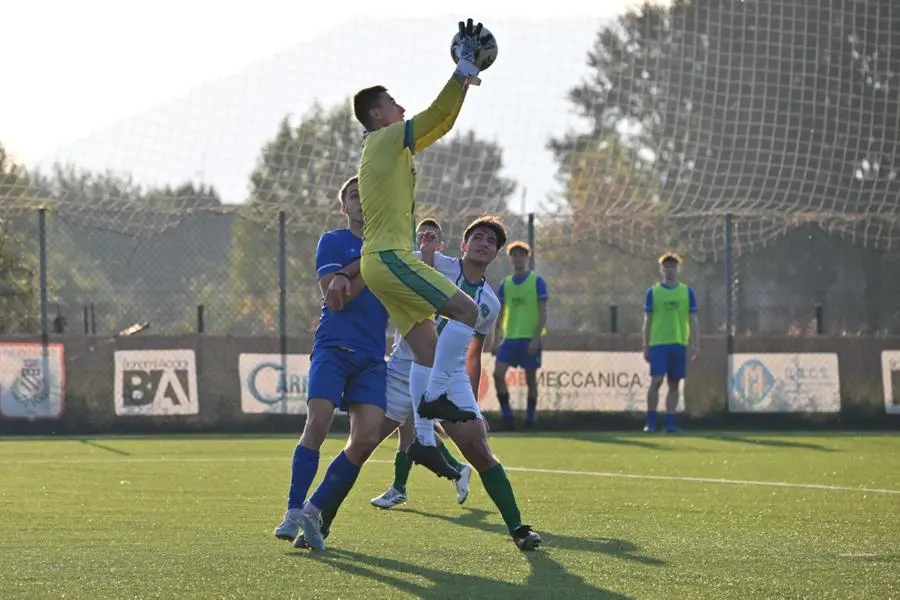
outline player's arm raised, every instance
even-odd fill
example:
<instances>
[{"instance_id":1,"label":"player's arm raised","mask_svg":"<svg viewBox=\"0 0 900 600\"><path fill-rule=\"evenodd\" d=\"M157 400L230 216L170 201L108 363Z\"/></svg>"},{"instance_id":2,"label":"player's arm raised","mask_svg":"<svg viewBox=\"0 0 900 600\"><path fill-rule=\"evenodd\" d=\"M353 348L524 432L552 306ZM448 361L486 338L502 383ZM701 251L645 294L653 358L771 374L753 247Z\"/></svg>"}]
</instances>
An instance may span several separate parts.
<instances>
[{"instance_id":1,"label":"player's arm raised","mask_svg":"<svg viewBox=\"0 0 900 600\"><path fill-rule=\"evenodd\" d=\"M454 47L458 61L453 76L430 106L407 122L406 145L414 152L418 152L430 146L451 130L459 114L470 83L477 80L479 70L475 64L475 57L478 50L478 42L482 27L481 22L473 26L473 19L468 19L467 23L459 22L461 43Z\"/></svg>"}]
</instances>

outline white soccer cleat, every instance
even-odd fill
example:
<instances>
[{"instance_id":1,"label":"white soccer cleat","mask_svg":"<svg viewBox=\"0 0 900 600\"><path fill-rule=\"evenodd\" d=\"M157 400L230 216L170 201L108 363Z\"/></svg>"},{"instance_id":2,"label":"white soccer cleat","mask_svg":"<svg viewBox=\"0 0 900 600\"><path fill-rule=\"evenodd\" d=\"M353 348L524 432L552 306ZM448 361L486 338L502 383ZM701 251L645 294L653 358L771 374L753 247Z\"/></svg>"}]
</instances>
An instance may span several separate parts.
<instances>
[{"instance_id":1,"label":"white soccer cleat","mask_svg":"<svg viewBox=\"0 0 900 600\"><path fill-rule=\"evenodd\" d=\"M406 493L402 492L392 486L381 495L371 500L371 504L379 508L388 509L407 501L407 497Z\"/></svg>"},{"instance_id":2,"label":"white soccer cleat","mask_svg":"<svg viewBox=\"0 0 900 600\"><path fill-rule=\"evenodd\" d=\"M466 500L469 494L469 483L472 472L472 468L468 465L463 465L459 472L460 472L460 478L454 482L456 487L458 504L462 505Z\"/></svg>"},{"instance_id":3,"label":"white soccer cleat","mask_svg":"<svg viewBox=\"0 0 900 600\"><path fill-rule=\"evenodd\" d=\"M323 521L321 512L317 510L305 510L299 515L299 519L302 529L302 535L298 535L294 540L293 547L300 548L322 551L325 549L325 536L322 531Z\"/></svg>"},{"instance_id":4,"label":"white soccer cleat","mask_svg":"<svg viewBox=\"0 0 900 600\"><path fill-rule=\"evenodd\" d=\"M285 513L283 521L275 528L274 533L275 538L283 540L292 541L296 538L299 533L301 528L301 524L295 513L292 513L290 510Z\"/></svg>"}]
</instances>

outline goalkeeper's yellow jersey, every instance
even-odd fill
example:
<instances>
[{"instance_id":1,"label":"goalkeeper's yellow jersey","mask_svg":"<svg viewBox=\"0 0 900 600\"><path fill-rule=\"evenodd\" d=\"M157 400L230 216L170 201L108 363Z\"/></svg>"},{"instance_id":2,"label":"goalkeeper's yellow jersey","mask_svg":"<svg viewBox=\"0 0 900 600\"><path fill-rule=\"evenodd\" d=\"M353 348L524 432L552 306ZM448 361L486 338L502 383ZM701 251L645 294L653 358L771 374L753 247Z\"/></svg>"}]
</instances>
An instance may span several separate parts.
<instances>
[{"instance_id":1,"label":"goalkeeper's yellow jersey","mask_svg":"<svg viewBox=\"0 0 900 600\"><path fill-rule=\"evenodd\" d=\"M364 220L362 255L391 250L412 250L415 222L415 197L416 175L413 155L437 141L452 128L462 104L462 86L454 80L450 80L429 108L410 119L365 134L359 170L359 190Z\"/></svg>"}]
</instances>

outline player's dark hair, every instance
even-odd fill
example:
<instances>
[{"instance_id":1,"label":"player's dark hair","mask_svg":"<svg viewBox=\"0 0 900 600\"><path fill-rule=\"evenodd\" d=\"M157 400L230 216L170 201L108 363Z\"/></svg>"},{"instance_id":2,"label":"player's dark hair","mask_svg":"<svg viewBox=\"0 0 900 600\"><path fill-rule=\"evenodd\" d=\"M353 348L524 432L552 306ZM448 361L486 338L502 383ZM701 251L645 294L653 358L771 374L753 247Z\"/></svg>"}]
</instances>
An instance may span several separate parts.
<instances>
[{"instance_id":1,"label":"player's dark hair","mask_svg":"<svg viewBox=\"0 0 900 600\"><path fill-rule=\"evenodd\" d=\"M522 241L515 241L511 242L507 248L507 254L511 256L515 252L520 252L525 254L525 256L530 256L531 252L530 246L526 242Z\"/></svg>"},{"instance_id":2,"label":"player's dark hair","mask_svg":"<svg viewBox=\"0 0 900 600\"><path fill-rule=\"evenodd\" d=\"M682 261L681 257L677 253L673 252L667 252L659 257L658 262L661 265L663 265L670 262L674 262L676 265L680 265Z\"/></svg>"},{"instance_id":3,"label":"player's dark hair","mask_svg":"<svg viewBox=\"0 0 900 600\"><path fill-rule=\"evenodd\" d=\"M377 107L382 95L388 91L383 85L376 85L358 91L353 98L353 107L355 118L367 129L371 129L371 120L370 111Z\"/></svg>"},{"instance_id":4,"label":"player's dark hair","mask_svg":"<svg viewBox=\"0 0 900 600\"><path fill-rule=\"evenodd\" d=\"M358 187L359 180L358 176L353 176L344 182L341 187L339 191L338 196L339 201L343 204L345 202L345 198L348 188L355 183Z\"/></svg>"},{"instance_id":5,"label":"player's dark hair","mask_svg":"<svg viewBox=\"0 0 900 600\"><path fill-rule=\"evenodd\" d=\"M476 229L483 228L492 230L496 237L497 251L505 245L507 238L507 234L505 228L500 219L494 216L485 216L477 219L467 226L463 234L463 241L467 243L469 239Z\"/></svg>"}]
</instances>

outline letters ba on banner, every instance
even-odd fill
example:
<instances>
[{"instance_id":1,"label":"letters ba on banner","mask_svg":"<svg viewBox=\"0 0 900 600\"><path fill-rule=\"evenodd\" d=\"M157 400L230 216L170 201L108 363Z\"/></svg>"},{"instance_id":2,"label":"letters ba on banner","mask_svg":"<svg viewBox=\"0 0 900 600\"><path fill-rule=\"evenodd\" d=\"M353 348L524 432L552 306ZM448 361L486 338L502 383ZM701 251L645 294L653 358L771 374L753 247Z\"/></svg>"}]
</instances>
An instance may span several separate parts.
<instances>
[{"instance_id":1,"label":"letters ba on banner","mask_svg":"<svg viewBox=\"0 0 900 600\"><path fill-rule=\"evenodd\" d=\"M649 367L641 352L549 351L542 352L542 366L537 373L540 410L572 411L627 412L644 411L650 382ZM479 388L479 405L482 411L499 411L492 374L495 361L493 356L485 354L482 360L482 373ZM524 370L508 369L506 381L510 394L511 405L515 408L525 408L527 399L527 387ZM683 385L679 395L678 412L684 411ZM661 407L664 406L667 384L663 383L660 393Z\"/></svg>"},{"instance_id":2,"label":"letters ba on banner","mask_svg":"<svg viewBox=\"0 0 900 600\"><path fill-rule=\"evenodd\" d=\"M900 414L900 351L896 350L882 352L882 371L885 408L887 414Z\"/></svg>"},{"instance_id":3,"label":"letters ba on banner","mask_svg":"<svg viewBox=\"0 0 900 600\"><path fill-rule=\"evenodd\" d=\"M115 371L114 382L115 410L116 416L153 416L196 415L199 411L195 356L194 350L144 350L140 351L116 351L114 355Z\"/></svg>"},{"instance_id":4,"label":"letters ba on banner","mask_svg":"<svg viewBox=\"0 0 900 600\"><path fill-rule=\"evenodd\" d=\"M728 385L729 391L729 411L736 413L783 413L816 412L835 413L840 411L840 386L837 354L800 353L769 353L765 354L733 354L730 360Z\"/></svg>"},{"instance_id":5,"label":"letters ba on banner","mask_svg":"<svg viewBox=\"0 0 900 600\"><path fill-rule=\"evenodd\" d=\"M56 420L62 416L65 392L65 375L64 352L62 344L48 344L45 358L42 343L0 343L0 417L7 419L19 419L34 420L43 419Z\"/></svg>"},{"instance_id":6,"label":"letters ba on banner","mask_svg":"<svg viewBox=\"0 0 900 600\"><path fill-rule=\"evenodd\" d=\"M310 356L306 354L291 354L284 357L280 354L239 354L239 370L242 412L250 414L272 413L283 414L306 414L307 402L307 387L310 362Z\"/></svg>"}]
</instances>

